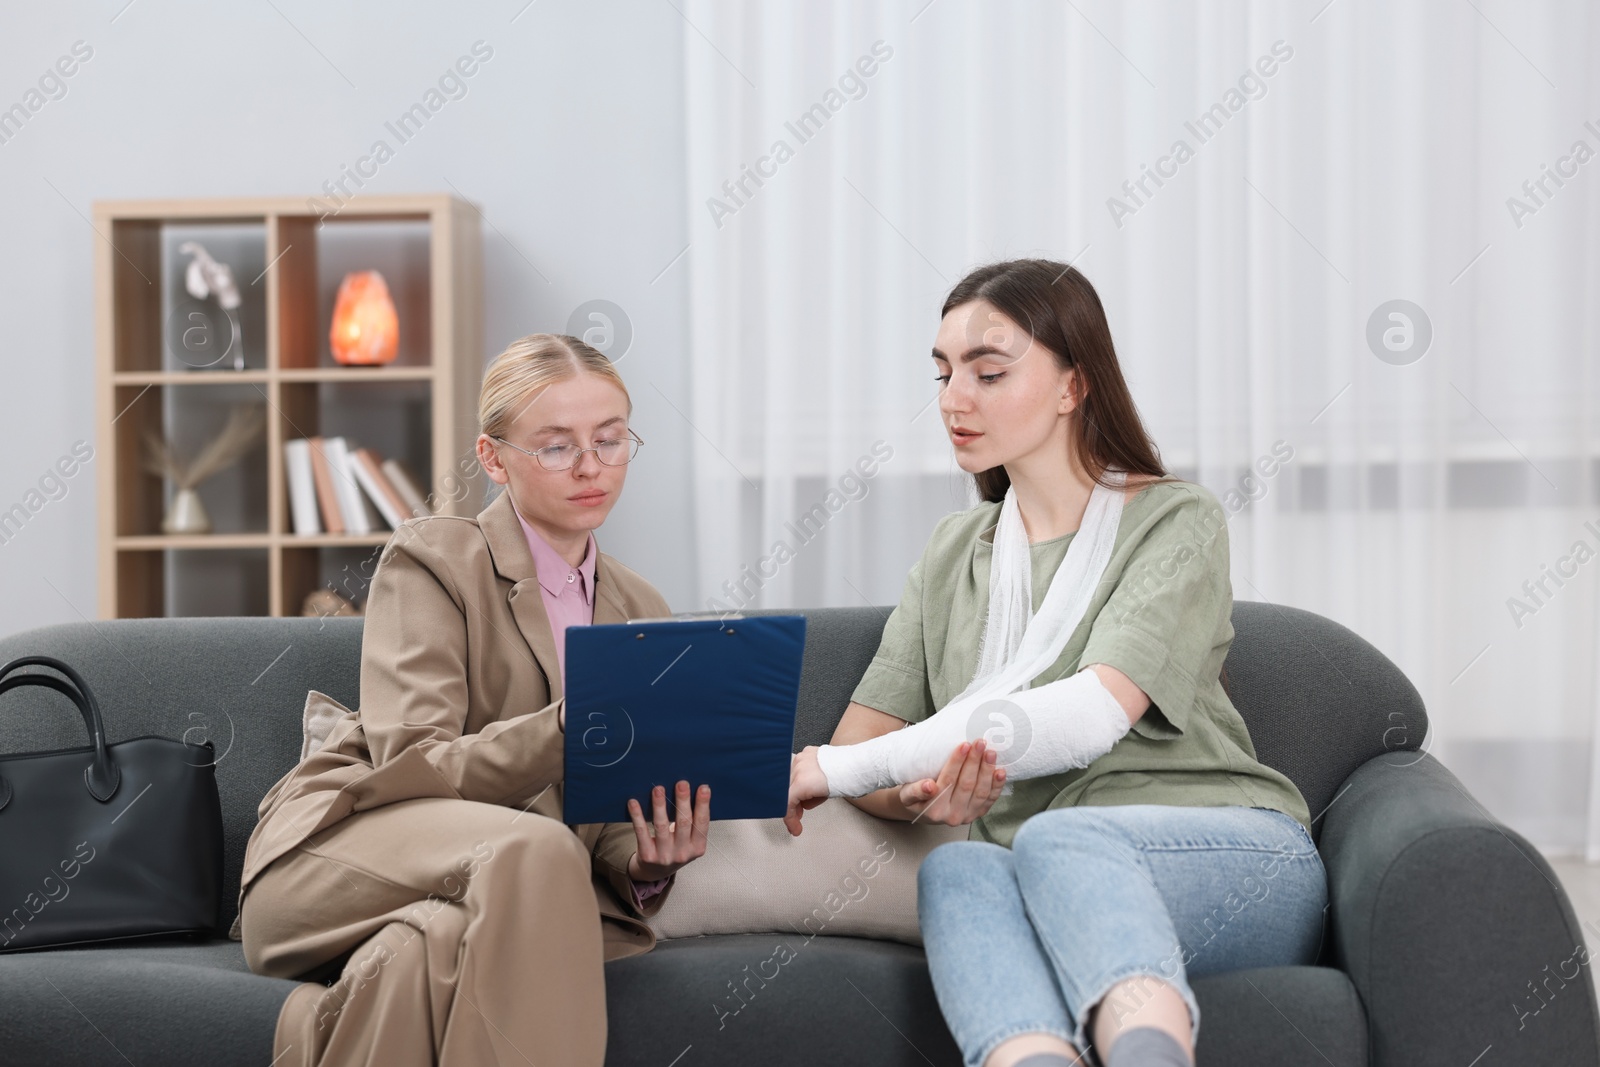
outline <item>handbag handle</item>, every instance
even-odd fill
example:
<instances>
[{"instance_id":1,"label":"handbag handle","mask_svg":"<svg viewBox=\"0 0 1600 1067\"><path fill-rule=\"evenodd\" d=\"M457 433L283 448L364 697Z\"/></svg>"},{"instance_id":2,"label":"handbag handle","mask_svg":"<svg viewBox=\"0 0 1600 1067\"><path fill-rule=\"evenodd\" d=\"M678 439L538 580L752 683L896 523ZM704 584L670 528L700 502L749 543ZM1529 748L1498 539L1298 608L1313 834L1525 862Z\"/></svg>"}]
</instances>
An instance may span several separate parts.
<instances>
[{"instance_id":1,"label":"handbag handle","mask_svg":"<svg viewBox=\"0 0 1600 1067\"><path fill-rule=\"evenodd\" d=\"M86 787L91 796L102 803L110 800L120 786L120 771L108 750L102 718L98 704L87 684L74 668L53 656L23 656L0 667L0 694L19 687L35 685L53 689L69 697L78 707L94 748L94 757L84 773ZM42 674L24 674L5 677L18 668L34 664L48 666L66 675L69 681ZM10 783L0 776L0 811L8 804L12 794Z\"/></svg>"}]
</instances>

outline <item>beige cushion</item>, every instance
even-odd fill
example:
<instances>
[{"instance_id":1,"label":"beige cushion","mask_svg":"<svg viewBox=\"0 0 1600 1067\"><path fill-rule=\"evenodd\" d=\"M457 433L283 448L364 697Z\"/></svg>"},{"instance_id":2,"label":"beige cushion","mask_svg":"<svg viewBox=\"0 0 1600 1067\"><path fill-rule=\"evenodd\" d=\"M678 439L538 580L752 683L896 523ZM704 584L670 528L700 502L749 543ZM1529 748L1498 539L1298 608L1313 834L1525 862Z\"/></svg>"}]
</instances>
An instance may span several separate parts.
<instances>
[{"instance_id":1,"label":"beige cushion","mask_svg":"<svg viewBox=\"0 0 1600 1067\"><path fill-rule=\"evenodd\" d=\"M350 713L349 709L333 698L315 690L309 690L303 712L303 739L300 760L304 760L322 745L339 719Z\"/></svg>"},{"instance_id":2,"label":"beige cushion","mask_svg":"<svg viewBox=\"0 0 1600 1067\"><path fill-rule=\"evenodd\" d=\"M967 838L970 827L882 820L866 813L840 797L804 813L802 835L792 838L780 819L712 821L706 854L678 870L675 884L657 914L647 920L659 939L715 934L782 932L809 937L819 934L880 938L922 945L917 915L917 872L923 858L938 844Z\"/></svg>"}]
</instances>

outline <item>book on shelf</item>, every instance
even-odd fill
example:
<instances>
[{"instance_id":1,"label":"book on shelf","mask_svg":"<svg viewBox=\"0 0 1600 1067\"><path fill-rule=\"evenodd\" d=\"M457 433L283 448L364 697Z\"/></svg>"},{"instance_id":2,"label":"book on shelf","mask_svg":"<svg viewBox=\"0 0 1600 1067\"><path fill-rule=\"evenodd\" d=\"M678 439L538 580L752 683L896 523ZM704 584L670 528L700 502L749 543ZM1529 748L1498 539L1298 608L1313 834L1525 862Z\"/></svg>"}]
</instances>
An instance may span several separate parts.
<instances>
[{"instance_id":1,"label":"book on shelf","mask_svg":"<svg viewBox=\"0 0 1600 1067\"><path fill-rule=\"evenodd\" d=\"M329 534L341 534L346 531L334 482L335 475L331 467L324 447L325 439L319 435L306 439L311 457L315 494L319 504L323 524Z\"/></svg>"},{"instance_id":2,"label":"book on shelf","mask_svg":"<svg viewBox=\"0 0 1600 1067\"><path fill-rule=\"evenodd\" d=\"M432 513L417 482L411 477L409 472L398 460L389 459L382 461L381 468L392 485L405 501L408 513L412 515L428 515Z\"/></svg>"},{"instance_id":3,"label":"book on shelf","mask_svg":"<svg viewBox=\"0 0 1600 1067\"><path fill-rule=\"evenodd\" d=\"M355 478L391 529L397 529L407 516L405 502L388 483L380 468L380 462L370 448L359 448L350 453Z\"/></svg>"},{"instance_id":4,"label":"book on shelf","mask_svg":"<svg viewBox=\"0 0 1600 1067\"><path fill-rule=\"evenodd\" d=\"M302 438L285 442L285 464L293 531L296 535L314 535L323 532L318 513L316 489L310 443Z\"/></svg>"},{"instance_id":5,"label":"book on shelf","mask_svg":"<svg viewBox=\"0 0 1600 1067\"><path fill-rule=\"evenodd\" d=\"M409 517L432 514L412 474L396 459L385 459L369 447L356 448L343 436L315 436L285 442L285 468L293 532L297 535L313 535L321 532L363 534L396 528Z\"/></svg>"},{"instance_id":6,"label":"book on shelf","mask_svg":"<svg viewBox=\"0 0 1600 1067\"><path fill-rule=\"evenodd\" d=\"M365 535L374 532L377 515L356 481L351 458L345 438L336 436L325 438L324 446L330 465L335 471L334 484L338 494L338 501L347 531L354 535Z\"/></svg>"}]
</instances>

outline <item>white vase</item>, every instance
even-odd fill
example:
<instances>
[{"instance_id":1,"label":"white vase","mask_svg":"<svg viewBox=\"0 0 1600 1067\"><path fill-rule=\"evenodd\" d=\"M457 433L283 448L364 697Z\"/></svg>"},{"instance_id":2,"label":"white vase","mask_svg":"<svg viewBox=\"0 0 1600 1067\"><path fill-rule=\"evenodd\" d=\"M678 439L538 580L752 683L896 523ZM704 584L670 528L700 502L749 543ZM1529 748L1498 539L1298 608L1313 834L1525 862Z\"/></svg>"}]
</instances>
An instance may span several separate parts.
<instances>
[{"instance_id":1,"label":"white vase","mask_svg":"<svg viewBox=\"0 0 1600 1067\"><path fill-rule=\"evenodd\" d=\"M168 534L200 534L209 533L212 528L211 521L195 489L191 488L180 488L176 493L162 525L162 530Z\"/></svg>"}]
</instances>

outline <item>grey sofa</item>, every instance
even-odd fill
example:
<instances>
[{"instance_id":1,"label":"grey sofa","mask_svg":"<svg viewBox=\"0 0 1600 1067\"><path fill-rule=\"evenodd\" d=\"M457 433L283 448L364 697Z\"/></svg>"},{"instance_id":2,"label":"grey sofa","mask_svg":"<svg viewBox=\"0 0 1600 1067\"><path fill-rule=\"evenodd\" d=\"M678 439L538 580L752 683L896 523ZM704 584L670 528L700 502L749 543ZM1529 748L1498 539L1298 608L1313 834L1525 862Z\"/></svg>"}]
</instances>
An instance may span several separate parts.
<instances>
[{"instance_id":1,"label":"grey sofa","mask_svg":"<svg viewBox=\"0 0 1600 1067\"><path fill-rule=\"evenodd\" d=\"M1235 972L1196 981L1203 1019L1198 1059L1205 1067L1555 1065L1600 1064L1600 1024L1589 969L1561 978L1583 937L1571 906L1546 862L1527 842L1495 821L1442 765L1421 751L1428 721L1417 691L1388 659L1356 635L1316 614L1240 601L1225 679L1263 760L1293 778L1308 800L1330 880L1331 913L1320 965ZM0 955L0 1061L6 1064L269 1065L275 1016L294 983L250 974L238 943L228 941L242 856L261 796L298 758L303 697L313 687L357 707L361 619L185 619L72 624L38 629L0 640L0 660L47 652L79 667L102 700L111 740L148 733L215 742L225 824L227 893L216 936L206 942L168 942ZM745 966L771 956L782 934L681 939L607 966L611 1027L608 1064L626 1067L713 1064L957 1065L961 1060L941 1018L921 952L903 944L839 937L818 937L734 1017L720 1018L716 1006ZM796 746L826 741L876 646L886 609L811 610ZM82 744L81 724L65 701L40 689L0 697L0 752L28 751Z\"/></svg>"}]
</instances>

